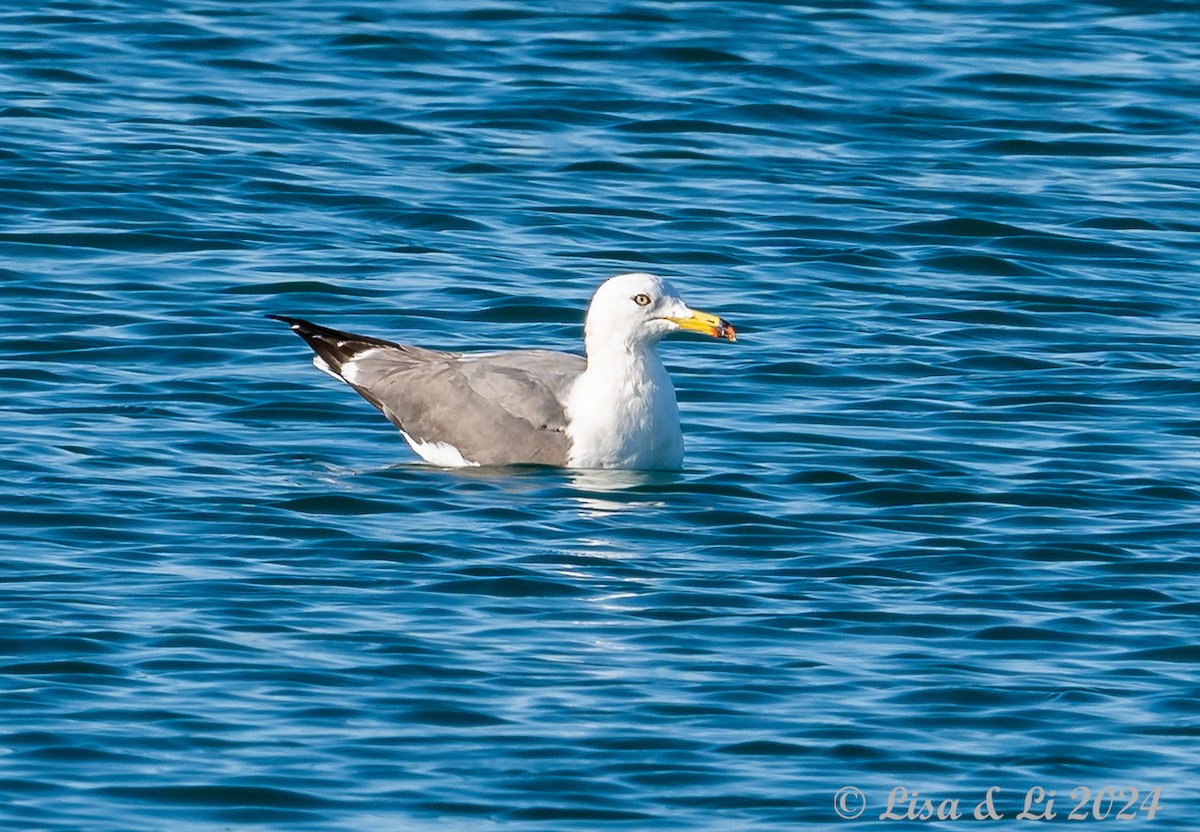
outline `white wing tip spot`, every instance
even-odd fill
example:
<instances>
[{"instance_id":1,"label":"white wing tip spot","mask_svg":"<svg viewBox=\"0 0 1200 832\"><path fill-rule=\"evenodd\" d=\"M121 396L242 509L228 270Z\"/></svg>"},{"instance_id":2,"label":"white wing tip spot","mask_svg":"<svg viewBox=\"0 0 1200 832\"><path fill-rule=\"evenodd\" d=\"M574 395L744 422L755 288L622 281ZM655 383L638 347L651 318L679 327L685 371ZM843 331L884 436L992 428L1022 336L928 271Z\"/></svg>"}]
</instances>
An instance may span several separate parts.
<instances>
[{"instance_id":1,"label":"white wing tip spot","mask_svg":"<svg viewBox=\"0 0 1200 832\"><path fill-rule=\"evenodd\" d=\"M354 355L354 356L342 364L341 371L341 377L350 384L358 384L360 380L361 368L358 363L379 351L379 348L370 348Z\"/></svg>"}]
</instances>

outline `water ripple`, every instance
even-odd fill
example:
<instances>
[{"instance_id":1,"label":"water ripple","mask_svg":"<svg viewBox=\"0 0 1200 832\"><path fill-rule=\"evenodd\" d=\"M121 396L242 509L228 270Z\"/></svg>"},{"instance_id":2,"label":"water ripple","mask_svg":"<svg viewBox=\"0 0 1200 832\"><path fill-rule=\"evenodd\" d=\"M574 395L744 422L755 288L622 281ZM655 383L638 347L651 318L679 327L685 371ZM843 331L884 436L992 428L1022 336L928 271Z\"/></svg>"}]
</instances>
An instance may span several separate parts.
<instances>
[{"instance_id":1,"label":"water ripple","mask_svg":"<svg viewBox=\"0 0 1200 832\"><path fill-rule=\"evenodd\" d=\"M841 825L831 801L841 786L861 787L876 818L894 785L971 801L998 784L1013 816L1026 788L1163 788L1155 829L1192 829L1200 798L1194 721L1200 472L1195 310L1197 66L1193 11L1183 3L780 4L643 2L562 9L495 3L220 8L182 0L169 8L136 2L8 9L0 153L5 483L1 664L8 721L0 734L0 820L17 829L370 829L819 828ZM666 342L689 442L685 472L444 471L417 464L397 433L351 392L312 371L298 344L261 315L306 314L338 326L451 349L578 348L584 303L602 278L632 268L658 270L739 326L738 345Z\"/></svg>"}]
</instances>

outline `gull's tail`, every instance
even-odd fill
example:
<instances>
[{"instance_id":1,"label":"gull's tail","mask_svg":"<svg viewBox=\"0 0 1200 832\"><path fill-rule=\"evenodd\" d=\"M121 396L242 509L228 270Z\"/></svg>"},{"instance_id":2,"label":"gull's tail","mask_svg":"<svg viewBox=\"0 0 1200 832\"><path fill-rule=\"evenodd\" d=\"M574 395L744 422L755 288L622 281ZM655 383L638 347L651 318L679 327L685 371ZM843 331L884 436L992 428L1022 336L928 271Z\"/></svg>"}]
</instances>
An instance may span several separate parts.
<instances>
[{"instance_id":1,"label":"gull's tail","mask_svg":"<svg viewBox=\"0 0 1200 832\"><path fill-rule=\"evenodd\" d=\"M353 383L342 374L343 366L366 351L383 347L402 349L401 345L387 340L354 334L318 325L302 319L276 315L266 315L267 318L284 322L311 347L315 354L313 362L317 368L351 385Z\"/></svg>"}]
</instances>

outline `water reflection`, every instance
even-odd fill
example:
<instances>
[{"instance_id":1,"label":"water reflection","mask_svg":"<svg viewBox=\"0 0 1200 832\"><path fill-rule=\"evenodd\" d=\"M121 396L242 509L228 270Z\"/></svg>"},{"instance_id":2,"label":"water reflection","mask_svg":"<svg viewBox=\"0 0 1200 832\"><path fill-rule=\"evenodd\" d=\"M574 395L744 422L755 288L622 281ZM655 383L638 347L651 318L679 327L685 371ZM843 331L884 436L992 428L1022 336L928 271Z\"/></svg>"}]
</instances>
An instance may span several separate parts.
<instances>
[{"instance_id":1,"label":"water reflection","mask_svg":"<svg viewBox=\"0 0 1200 832\"><path fill-rule=\"evenodd\" d=\"M472 483L493 487L522 498L545 492L540 499L568 498L583 508L579 516L609 515L636 509L663 505L656 487L675 483L683 476L680 472L595 469L566 469L541 466L492 466L453 468L439 468L420 461L407 461L378 468L348 471L349 476L379 476L391 479L399 479L426 486L448 479L457 484Z\"/></svg>"},{"instance_id":2,"label":"water reflection","mask_svg":"<svg viewBox=\"0 0 1200 832\"><path fill-rule=\"evenodd\" d=\"M572 497L583 509L581 516L607 515L664 504L641 489L645 487L674 481L679 475L674 472L655 472L599 469L584 469L566 471L574 491Z\"/></svg>"}]
</instances>

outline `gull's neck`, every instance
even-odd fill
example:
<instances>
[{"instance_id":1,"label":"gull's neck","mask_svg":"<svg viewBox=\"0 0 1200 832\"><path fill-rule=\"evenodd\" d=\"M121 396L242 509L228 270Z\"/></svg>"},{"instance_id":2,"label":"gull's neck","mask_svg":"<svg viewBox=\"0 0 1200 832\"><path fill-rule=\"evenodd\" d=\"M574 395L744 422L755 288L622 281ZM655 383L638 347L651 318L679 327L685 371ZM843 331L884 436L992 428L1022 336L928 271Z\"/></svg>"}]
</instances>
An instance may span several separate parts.
<instances>
[{"instance_id":1,"label":"gull's neck","mask_svg":"<svg viewBox=\"0 0 1200 832\"><path fill-rule=\"evenodd\" d=\"M605 374L614 373L640 375L642 371L661 368L662 364L657 351L657 342L650 339L629 339L607 333L588 333L585 338L585 350L587 361L587 371Z\"/></svg>"}]
</instances>

